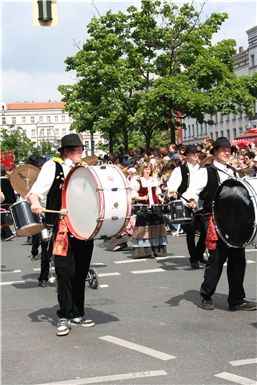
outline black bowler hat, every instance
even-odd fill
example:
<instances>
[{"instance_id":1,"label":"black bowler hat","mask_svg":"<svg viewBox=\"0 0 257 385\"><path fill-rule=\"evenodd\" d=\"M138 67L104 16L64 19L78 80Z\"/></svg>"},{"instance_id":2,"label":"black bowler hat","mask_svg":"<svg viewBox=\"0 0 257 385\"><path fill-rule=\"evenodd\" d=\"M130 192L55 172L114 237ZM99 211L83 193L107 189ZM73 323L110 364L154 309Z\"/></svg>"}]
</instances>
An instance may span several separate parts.
<instances>
[{"instance_id":1,"label":"black bowler hat","mask_svg":"<svg viewBox=\"0 0 257 385\"><path fill-rule=\"evenodd\" d=\"M231 145L229 141L226 137L221 137L217 138L213 145L213 146L210 151L210 154L214 155L214 150L217 148L222 146L223 147L229 147L231 150Z\"/></svg>"},{"instance_id":2,"label":"black bowler hat","mask_svg":"<svg viewBox=\"0 0 257 385\"><path fill-rule=\"evenodd\" d=\"M198 151L196 145L190 145L190 144L186 146L184 153L184 155L186 155L194 153L198 153Z\"/></svg>"},{"instance_id":3,"label":"black bowler hat","mask_svg":"<svg viewBox=\"0 0 257 385\"><path fill-rule=\"evenodd\" d=\"M63 136L61 140L61 147L57 149L59 150L57 151L61 151L63 148L72 146L75 147L84 147L84 146L78 134L70 134Z\"/></svg>"}]
</instances>

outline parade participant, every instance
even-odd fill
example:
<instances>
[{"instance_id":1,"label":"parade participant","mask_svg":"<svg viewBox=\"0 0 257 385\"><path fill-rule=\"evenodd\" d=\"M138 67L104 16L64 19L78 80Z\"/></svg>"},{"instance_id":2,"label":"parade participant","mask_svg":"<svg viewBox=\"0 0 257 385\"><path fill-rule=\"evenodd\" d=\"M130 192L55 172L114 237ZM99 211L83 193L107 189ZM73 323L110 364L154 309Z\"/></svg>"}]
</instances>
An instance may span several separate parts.
<instances>
[{"instance_id":1,"label":"parade participant","mask_svg":"<svg viewBox=\"0 0 257 385\"><path fill-rule=\"evenodd\" d=\"M133 234L133 258L139 258L148 257L153 258L157 256L162 256L166 255L166 251L167 239L164 221L162 214L153 213L148 211L145 212L139 211L136 216L136 222ZM136 179L131 185L132 191L132 196L137 204L142 204L151 209L152 205L157 205L163 202L161 194L161 190L159 186L159 182L157 178L152 176L153 172L153 167L150 163L144 162L139 171L140 178Z\"/></svg>"},{"instance_id":2,"label":"parade participant","mask_svg":"<svg viewBox=\"0 0 257 385\"><path fill-rule=\"evenodd\" d=\"M52 255L52 241L43 239L41 232L37 234L33 235L32 236L31 261L36 260L39 250L39 246L41 246L41 253L40 274L38 279L39 281L39 287L47 287L47 283L49 279L49 274L50 262ZM32 154L34 155L30 155L25 164L30 164L40 169L41 169L43 165L46 161L46 158L42 156L37 154ZM41 205L45 208L46 202L41 201Z\"/></svg>"},{"instance_id":3,"label":"parade participant","mask_svg":"<svg viewBox=\"0 0 257 385\"><path fill-rule=\"evenodd\" d=\"M245 310L256 310L256 302L245 301L245 293L243 285L246 265L245 252L245 248L233 248L224 243L215 230L211 214L212 210L212 204L215 198L215 192L219 185L230 177L237 176L236 170L228 165L231 154L231 146L229 140L225 137L219 137L214 143L210 152L214 157L213 164L199 170L198 175L190 184L188 189L183 195L188 199L192 198L196 201L191 201L188 205L192 208L196 208L198 197L203 200L203 209L206 215L209 215L209 226L207 232L206 242L209 249L209 257L206 266L204 276L204 280L201 286L200 293L202 300L202 308L206 310L213 310L214 306L212 299L221 275L224 263L227 261L227 273L229 289L228 302L230 311Z\"/></svg>"},{"instance_id":4,"label":"parade participant","mask_svg":"<svg viewBox=\"0 0 257 385\"><path fill-rule=\"evenodd\" d=\"M96 325L93 321L86 318L84 312L85 286L85 280L87 276L93 251L93 240L86 241L77 239L70 234L63 220L59 218L58 214L52 214L46 213L45 216L46 225L53 225L54 243L53 252L57 282L58 300L60 308L57 312L58 320L56 333L58 336L67 335L71 329L71 325L79 325L85 327L90 327ZM58 150L60 153L60 158L53 158L44 164L39 174L28 195L28 199L31 204L31 209L34 214L43 214L43 208L39 202L46 199L46 208L53 210L60 210L61 206L61 190L64 180L71 168L80 163L84 147L78 134L67 134L61 140L61 146Z\"/></svg>"},{"instance_id":5,"label":"parade participant","mask_svg":"<svg viewBox=\"0 0 257 385\"><path fill-rule=\"evenodd\" d=\"M190 183L197 175L197 171L199 170L198 157L198 151L196 145L189 145L185 148L184 155L186 157L185 162L174 170L167 184L168 188L169 194L173 199L179 199L187 189ZM203 256L205 249L205 241L206 233L205 224L201 215L196 215L191 223L185 224L183 226L184 231L186 232L186 236L187 246L190 257L190 263L192 269L199 269L200 266L199 263L206 263ZM199 231L200 237L196 243L196 232Z\"/></svg>"}]
</instances>

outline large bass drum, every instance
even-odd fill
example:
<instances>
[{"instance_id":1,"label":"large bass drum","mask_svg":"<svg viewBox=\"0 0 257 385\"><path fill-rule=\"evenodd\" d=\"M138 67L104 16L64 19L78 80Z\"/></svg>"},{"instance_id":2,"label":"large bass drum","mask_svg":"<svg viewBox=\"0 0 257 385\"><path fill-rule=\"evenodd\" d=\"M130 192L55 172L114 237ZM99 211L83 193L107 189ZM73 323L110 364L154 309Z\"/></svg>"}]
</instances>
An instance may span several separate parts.
<instances>
[{"instance_id":1,"label":"large bass drum","mask_svg":"<svg viewBox=\"0 0 257 385\"><path fill-rule=\"evenodd\" d=\"M104 165L102 166L80 166L76 167L70 171L66 178L62 195L62 207L68 209L68 215L64 217L70 232L77 238L85 240L99 238L110 237L120 233L126 226L130 218L131 210L131 202L130 189L127 181L123 173L115 165Z\"/></svg>"},{"instance_id":2,"label":"large bass drum","mask_svg":"<svg viewBox=\"0 0 257 385\"><path fill-rule=\"evenodd\" d=\"M213 206L214 220L219 236L228 246L236 248L244 247L249 244L256 242L257 224L257 178L246 178L241 180L237 179L229 179L223 182L218 188L216 192Z\"/></svg>"}]
</instances>

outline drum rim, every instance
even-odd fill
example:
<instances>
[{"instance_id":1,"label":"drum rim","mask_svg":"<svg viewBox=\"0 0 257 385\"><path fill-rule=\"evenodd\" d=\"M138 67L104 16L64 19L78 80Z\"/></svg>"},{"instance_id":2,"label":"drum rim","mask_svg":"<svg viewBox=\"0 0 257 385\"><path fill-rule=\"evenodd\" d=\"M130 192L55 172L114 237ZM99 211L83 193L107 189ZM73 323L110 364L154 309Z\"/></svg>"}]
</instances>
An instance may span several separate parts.
<instances>
[{"instance_id":1,"label":"drum rim","mask_svg":"<svg viewBox=\"0 0 257 385\"><path fill-rule=\"evenodd\" d=\"M254 239L257 233L257 224L256 220L257 216L257 195L254 195L255 191L253 187L247 180L238 178L229 178L221 183L218 187L215 192L215 195L212 206L212 211L215 228L218 234L222 240L228 247L237 248L242 248L250 244ZM253 224L253 230L251 236L248 241L237 245L231 243L225 238L221 232L221 230L218 225L215 215L215 206L216 198L217 194L221 191L222 187L232 180L244 186L248 192L249 198L253 204L254 213L255 217L255 220ZM245 186L250 186L251 193L254 193L251 195L249 194L249 190Z\"/></svg>"}]
</instances>

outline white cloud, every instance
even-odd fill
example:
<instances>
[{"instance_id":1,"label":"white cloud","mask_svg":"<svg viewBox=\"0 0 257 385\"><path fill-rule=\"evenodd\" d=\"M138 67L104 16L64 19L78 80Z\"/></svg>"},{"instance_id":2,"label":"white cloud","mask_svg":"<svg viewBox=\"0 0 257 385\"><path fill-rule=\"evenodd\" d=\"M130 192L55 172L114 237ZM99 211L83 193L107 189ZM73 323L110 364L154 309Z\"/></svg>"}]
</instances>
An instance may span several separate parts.
<instances>
[{"instance_id":1,"label":"white cloud","mask_svg":"<svg viewBox=\"0 0 257 385\"><path fill-rule=\"evenodd\" d=\"M55 101L60 101L62 96L57 89L58 85L63 84L70 84L74 83L75 79L70 73L43 72L36 72L32 73L13 71L7 71L3 73L3 94L1 99L8 103L13 102L21 102L25 101L29 102L34 101L46 101L50 100Z\"/></svg>"}]
</instances>

